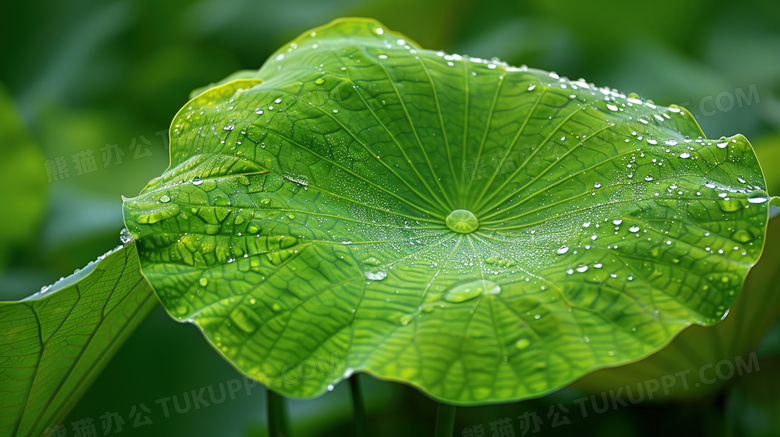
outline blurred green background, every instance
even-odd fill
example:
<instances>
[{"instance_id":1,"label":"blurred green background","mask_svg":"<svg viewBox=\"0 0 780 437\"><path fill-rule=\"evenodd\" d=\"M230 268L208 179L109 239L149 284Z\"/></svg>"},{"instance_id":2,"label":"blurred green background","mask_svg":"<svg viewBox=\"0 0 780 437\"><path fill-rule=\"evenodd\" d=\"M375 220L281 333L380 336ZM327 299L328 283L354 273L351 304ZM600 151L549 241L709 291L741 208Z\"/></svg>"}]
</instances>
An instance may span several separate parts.
<instances>
[{"instance_id":1,"label":"blurred green background","mask_svg":"<svg viewBox=\"0 0 780 437\"><path fill-rule=\"evenodd\" d=\"M167 167L167 127L192 89L220 79L238 69L256 69L279 46L308 29L342 16L372 16L428 48L523 64L631 92L665 105L673 103L689 108L709 137L742 133L755 145L772 195L780 192L780 74L780 2L773 0L735 2L661 0L624 5L609 0L508 2L495 0L438 0L425 3L411 0L289 0L278 2L239 0L162 1L31 0L0 5L0 39L3 49L0 76L0 182L3 192L0 219L0 300L19 299L75 270L116 245L122 224L120 195L132 196ZM70 422L92 417L101 436L101 415L113 410L126 419L121 436L217 435L222 436L263 435L265 399L259 387L221 404L165 417L156 401L241 377L208 346L194 326L175 324L159 308L134 334L65 422L68 435L75 435ZM552 428L548 412L558 404L571 406L583 393L570 388L542 399L508 405L460 409L455 434L497 436L524 435L518 416L532 410L542 418L541 434L646 435L658 433L780 435L777 425L780 328L776 321L765 336L761 324L760 374L728 381L723 391L695 400L647 402L584 418L574 410L570 415L571 425ZM430 435L436 405L413 389L365 377L372 436ZM290 403L294 436L348 434L350 409L348 391L343 383L332 393L316 400L294 401ZM142 403L151 410L152 425L135 427L128 415ZM499 429L496 420L512 417L514 433Z\"/></svg>"}]
</instances>

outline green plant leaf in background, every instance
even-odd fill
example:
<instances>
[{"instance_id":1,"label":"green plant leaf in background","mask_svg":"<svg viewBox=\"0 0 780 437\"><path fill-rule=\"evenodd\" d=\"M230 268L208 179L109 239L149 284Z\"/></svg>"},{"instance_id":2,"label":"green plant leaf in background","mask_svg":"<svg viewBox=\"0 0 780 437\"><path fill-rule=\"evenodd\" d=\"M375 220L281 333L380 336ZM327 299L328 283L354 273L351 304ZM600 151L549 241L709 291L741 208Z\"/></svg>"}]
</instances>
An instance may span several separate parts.
<instances>
[{"instance_id":1,"label":"green plant leaf in background","mask_svg":"<svg viewBox=\"0 0 780 437\"><path fill-rule=\"evenodd\" d=\"M108 253L79 272L21 301L15 302L0 302L0 374L3 382L0 391L0 435L39 436L63 420L117 350L157 304L157 300L146 279L142 276L135 243L131 242Z\"/></svg>"},{"instance_id":2,"label":"green plant leaf in background","mask_svg":"<svg viewBox=\"0 0 780 437\"><path fill-rule=\"evenodd\" d=\"M37 228L43 215L46 198L46 175L43 154L26 129L16 110L13 100L4 85L0 84L0 184L3 188L3 197L4 213L0 215L0 273L4 269L10 253L14 246L28 240Z\"/></svg>"},{"instance_id":3,"label":"green plant leaf in background","mask_svg":"<svg viewBox=\"0 0 780 437\"><path fill-rule=\"evenodd\" d=\"M571 81L551 73L486 60L425 50L373 20L350 19L312 30L276 52L257 73L207 89L184 106L171 125L171 167L124 206L126 225L138 242L143 270L173 318L198 324L212 344L239 369L289 397L317 396L355 370L411 384L439 400L459 404L508 401L546 394L595 369L634 361L660 349L688 324L714 325L724 316L762 250L769 208L764 179L749 142L741 136L708 141L686 109L661 107L581 80ZM339 372L319 371L315 363L335 358L343 365Z\"/></svg>"}]
</instances>

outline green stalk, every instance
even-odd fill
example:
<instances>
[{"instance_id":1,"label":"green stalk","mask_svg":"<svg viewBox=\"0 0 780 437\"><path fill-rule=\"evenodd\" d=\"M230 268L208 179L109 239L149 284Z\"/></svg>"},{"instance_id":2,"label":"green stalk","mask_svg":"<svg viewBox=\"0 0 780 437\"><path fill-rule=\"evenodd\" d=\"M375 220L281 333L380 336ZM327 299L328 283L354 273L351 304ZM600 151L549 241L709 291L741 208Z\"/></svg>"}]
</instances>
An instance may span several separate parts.
<instances>
[{"instance_id":1,"label":"green stalk","mask_svg":"<svg viewBox=\"0 0 780 437\"><path fill-rule=\"evenodd\" d=\"M351 392L353 411L353 417L354 437L362 437L367 436L367 423L365 409L361 387L357 374L356 374L349 378L349 383Z\"/></svg>"},{"instance_id":2,"label":"green stalk","mask_svg":"<svg viewBox=\"0 0 780 437\"><path fill-rule=\"evenodd\" d=\"M456 413L456 407L452 405L440 403L438 405L436 419L436 426L434 436L437 437L453 437L454 425Z\"/></svg>"},{"instance_id":3,"label":"green stalk","mask_svg":"<svg viewBox=\"0 0 780 437\"><path fill-rule=\"evenodd\" d=\"M281 395L270 389L266 389L267 395L267 409L269 433L269 437L284 437L288 435L286 431L286 409L285 398Z\"/></svg>"}]
</instances>

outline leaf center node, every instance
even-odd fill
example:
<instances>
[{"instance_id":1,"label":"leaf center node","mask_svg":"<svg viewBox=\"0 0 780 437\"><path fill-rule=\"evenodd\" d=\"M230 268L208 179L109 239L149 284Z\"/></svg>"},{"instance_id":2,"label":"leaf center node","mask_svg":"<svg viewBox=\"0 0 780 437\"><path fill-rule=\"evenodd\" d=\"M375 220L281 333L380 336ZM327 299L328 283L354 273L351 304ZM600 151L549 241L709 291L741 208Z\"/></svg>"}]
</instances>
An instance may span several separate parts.
<instances>
[{"instance_id":1,"label":"leaf center node","mask_svg":"<svg viewBox=\"0 0 780 437\"><path fill-rule=\"evenodd\" d=\"M446 226L452 231L460 233L470 233L476 230L479 226L479 222L473 213L467 210L459 209L451 212L446 219Z\"/></svg>"}]
</instances>

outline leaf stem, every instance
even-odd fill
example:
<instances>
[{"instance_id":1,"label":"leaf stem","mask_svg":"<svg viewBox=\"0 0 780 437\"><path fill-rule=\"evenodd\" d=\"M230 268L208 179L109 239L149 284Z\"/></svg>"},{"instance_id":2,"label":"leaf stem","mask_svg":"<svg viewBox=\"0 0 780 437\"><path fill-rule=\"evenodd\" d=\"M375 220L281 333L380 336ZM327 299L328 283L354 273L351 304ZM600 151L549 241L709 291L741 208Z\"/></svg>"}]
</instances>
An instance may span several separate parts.
<instances>
[{"instance_id":1,"label":"leaf stem","mask_svg":"<svg viewBox=\"0 0 780 437\"><path fill-rule=\"evenodd\" d=\"M435 437L449 437L453 436L455 418L456 414L456 407L452 405L440 403L438 405L436 419L436 426L434 434Z\"/></svg>"},{"instance_id":2,"label":"leaf stem","mask_svg":"<svg viewBox=\"0 0 780 437\"><path fill-rule=\"evenodd\" d=\"M270 389L266 389L267 395L267 411L268 417L269 437L283 437L288 435L286 431L286 405L285 398L281 395Z\"/></svg>"},{"instance_id":3,"label":"leaf stem","mask_svg":"<svg viewBox=\"0 0 780 437\"><path fill-rule=\"evenodd\" d=\"M353 417L354 437L362 437L367 436L367 423L364 403L361 388L361 384L356 373L349 378L353 410Z\"/></svg>"}]
</instances>

